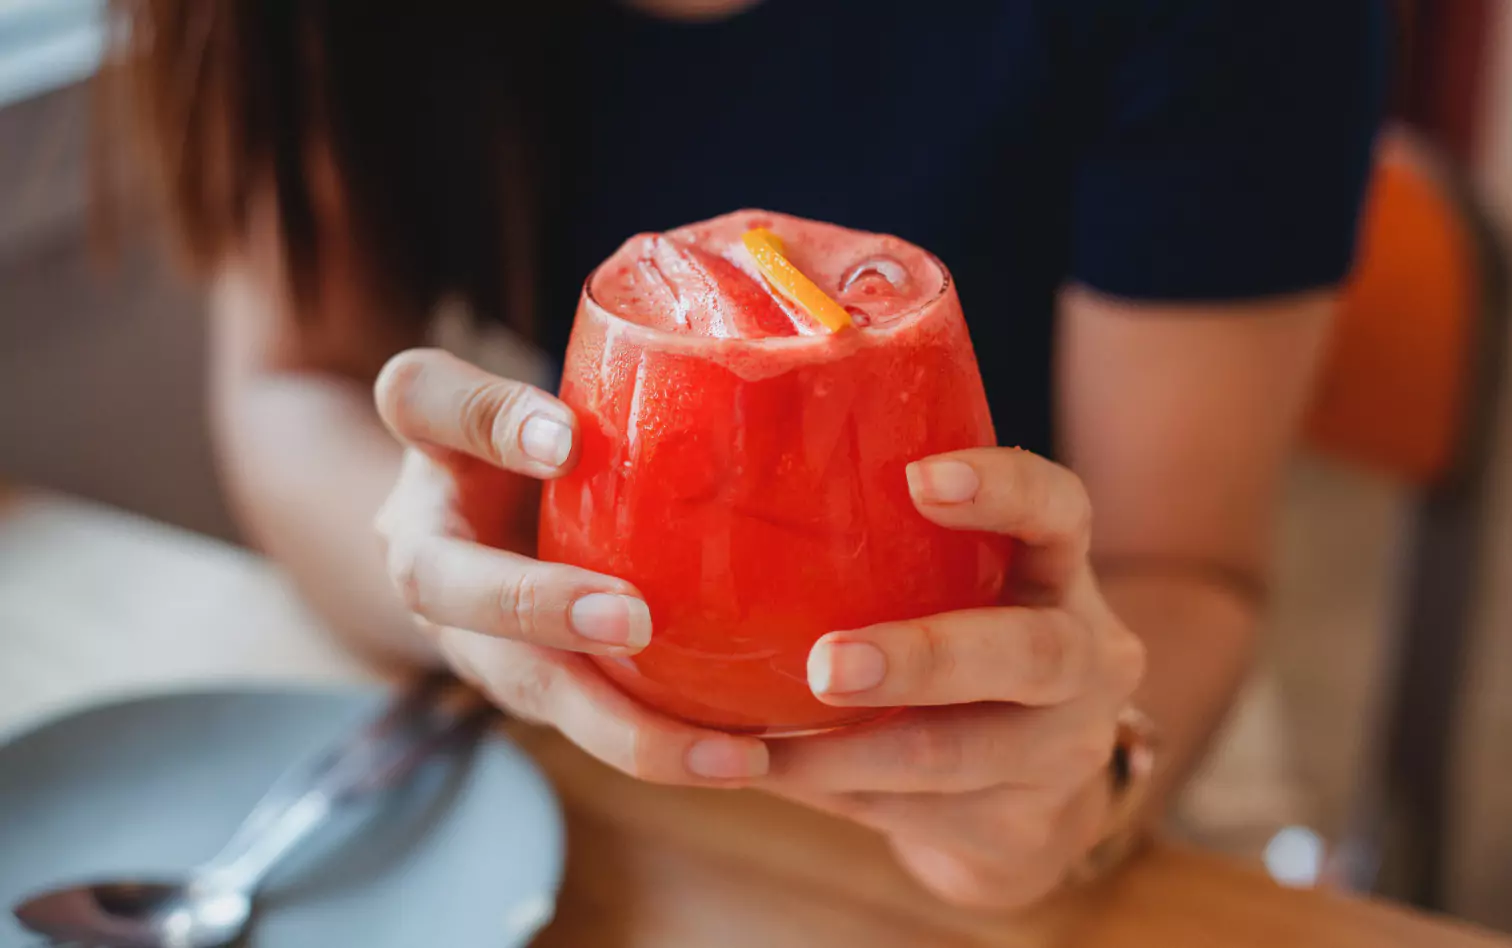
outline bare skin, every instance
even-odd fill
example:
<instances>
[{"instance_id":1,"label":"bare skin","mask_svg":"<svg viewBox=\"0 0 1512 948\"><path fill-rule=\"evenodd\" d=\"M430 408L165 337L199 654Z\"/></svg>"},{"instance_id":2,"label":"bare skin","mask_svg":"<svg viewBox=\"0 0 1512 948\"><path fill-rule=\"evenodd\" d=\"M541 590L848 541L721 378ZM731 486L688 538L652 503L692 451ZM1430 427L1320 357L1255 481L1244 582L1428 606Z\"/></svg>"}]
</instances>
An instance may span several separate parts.
<instances>
[{"instance_id":1,"label":"bare skin","mask_svg":"<svg viewBox=\"0 0 1512 948\"><path fill-rule=\"evenodd\" d=\"M909 704L918 709L868 734L771 743L706 732L660 717L624 698L574 653L635 648L635 611L596 610L592 637L574 627L573 604L594 592L635 596L620 580L530 561L530 480L556 471L526 453L521 424L544 413L572 429L572 415L553 397L425 349L390 358L416 341L369 315L381 311L334 252L320 293L329 328L316 335L296 327L285 306L276 253L255 245L223 275L215 293L217 426L230 483L248 529L290 572L320 612L356 646L396 661L450 663L515 711L550 722L598 757L639 776L665 782L758 786L847 816L887 832L905 864L947 899L1021 905L1050 890L1095 839L1108 803L1103 772L1115 714L1131 694L1162 728L1164 751L1154 812L1190 769L1233 696L1254 643L1254 603L1228 576L1262 576L1276 487L1327 321L1327 295L1208 307L1202 312L1117 301L1073 289L1064 298L1060 404L1073 472L1023 452L991 448L916 466L910 483L921 512L948 527L1001 530L1031 541L1038 565L1036 607L991 610L833 634L817 645L809 667L816 694L834 704ZM883 681L852 689L859 667L856 644L881 650ZM518 530L479 536L474 524L502 522L500 504L520 514ZM379 506L387 561L371 536Z\"/></svg>"},{"instance_id":2,"label":"bare skin","mask_svg":"<svg viewBox=\"0 0 1512 948\"><path fill-rule=\"evenodd\" d=\"M248 532L285 567L329 625L356 647L389 662L447 663L515 712L551 723L592 754L636 776L660 782L760 788L868 824L888 836L903 865L952 902L1015 907L1051 891L1101 834L1109 804L1105 769L1117 713L1130 699L1155 719L1163 740L1148 818L1155 819L1198 759L1249 665L1278 485L1327 326L1332 297L1322 292L1280 299L1175 306L1114 300L1072 287L1061 299L1057 403L1068 468L1013 449L986 449L921 460L909 472L918 510L947 528L1001 530L1029 543L1024 604L829 634L810 654L810 687L832 705L908 705L912 710L866 732L770 743L701 730L654 714L616 691L582 654L636 651L653 635L633 587L617 579L532 560L535 483L571 467L575 419L555 397L431 350L368 290L342 235L339 188L316 167L313 180L326 224L313 331L292 319L272 217L264 213L214 288L215 424L228 484ZM758 0L633 0L650 14L695 19L732 15Z\"/></svg>"}]
</instances>

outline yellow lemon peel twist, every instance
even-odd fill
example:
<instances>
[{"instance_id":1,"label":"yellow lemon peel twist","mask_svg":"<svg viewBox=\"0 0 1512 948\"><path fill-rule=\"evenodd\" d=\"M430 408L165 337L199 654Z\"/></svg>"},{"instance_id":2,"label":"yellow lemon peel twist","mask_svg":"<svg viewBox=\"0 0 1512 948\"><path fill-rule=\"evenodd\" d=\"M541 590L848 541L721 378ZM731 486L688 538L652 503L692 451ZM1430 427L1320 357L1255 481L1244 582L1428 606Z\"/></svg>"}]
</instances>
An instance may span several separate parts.
<instances>
[{"instance_id":1,"label":"yellow lemon peel twist","mask_svg":"<svg viewBox=\"0 0 1512 948\"><path fill-rule=\"evenodd\" d=\"M784 245L780 237L765 228L755 228L743 234L743 242L759 270L769 283L780 295L812 316L833 333L853 325L850 313L795 267L785 254Z\"/></svg>"}]
</instances>

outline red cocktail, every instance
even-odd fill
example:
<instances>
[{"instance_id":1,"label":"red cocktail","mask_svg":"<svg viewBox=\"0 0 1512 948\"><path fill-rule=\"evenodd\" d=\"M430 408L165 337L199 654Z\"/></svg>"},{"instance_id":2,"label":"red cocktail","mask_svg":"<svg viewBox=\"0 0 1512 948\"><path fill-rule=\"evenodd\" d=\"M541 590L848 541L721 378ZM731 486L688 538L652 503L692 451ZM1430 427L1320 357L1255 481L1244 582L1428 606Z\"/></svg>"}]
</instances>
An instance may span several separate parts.
<instances>
[{"instance_id":1,"label":"red cocktail","mask_svg":"<svg viewBox=\"0 0 1512 948\"><path fill-rule=\"evenodd\" d=\"M829 707L815 699L806 682L807 655L826 632L994 603L1002 587L1010 546L996 536L947 530L925 521L909 500L905 465L941 452L996 443L984 393L956 293L943 266L929 254L901 240L765 212L744 211L663 234L635 236L588 278L567 355L561 395L580 418L581 457L571 475L547 483L542 506L540 555L626 579L639 587L650 605L654 631L651 646L631 658L599 660L605 674L643 702L687 721L732 731L772 735L806 733L856 723L879 712ZM743 238L755 228L769 228L786 259L850 314L852 325L833 332L764 276Z\"/></svg>"}]
</instances>

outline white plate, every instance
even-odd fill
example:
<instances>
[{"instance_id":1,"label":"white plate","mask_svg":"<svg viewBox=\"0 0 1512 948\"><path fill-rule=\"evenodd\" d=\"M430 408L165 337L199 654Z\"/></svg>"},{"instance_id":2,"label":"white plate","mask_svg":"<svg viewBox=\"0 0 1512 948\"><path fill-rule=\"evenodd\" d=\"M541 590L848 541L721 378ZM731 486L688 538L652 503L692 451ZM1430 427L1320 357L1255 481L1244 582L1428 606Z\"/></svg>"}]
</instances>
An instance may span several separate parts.
<instances>
[{"instance_id":1,"label":"white plate","mask_svg":"<svg viewBox=\"0 0 1512 948\"><path fill-rule=\"evenodd\" d=\"M372 714L386 698L377 691L232 690L153 696L93 707L11 737L0 753L0 948L35 945L9 914L9 906L37 888L72 880L118 876L173 876L213 854L283 770ZM269 881L247 948L470 948L514 948L525 945L550 916L563 871L564 845L561 815L548 784L529 758L502 736L492 736L467 759L438 760L418 774L410 786L329 828Z\"/></svg>"}]
</instances>

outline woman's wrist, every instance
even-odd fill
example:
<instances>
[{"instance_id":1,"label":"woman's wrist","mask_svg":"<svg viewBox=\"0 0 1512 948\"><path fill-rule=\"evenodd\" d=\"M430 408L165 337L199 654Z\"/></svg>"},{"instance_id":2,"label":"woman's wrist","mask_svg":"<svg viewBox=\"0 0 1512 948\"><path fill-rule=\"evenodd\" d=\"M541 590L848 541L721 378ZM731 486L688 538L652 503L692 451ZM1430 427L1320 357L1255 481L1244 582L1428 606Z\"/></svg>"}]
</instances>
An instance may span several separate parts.
<instances>
[{"instance_id":1,"label":"woman's wrist","mask_svg":"<svg viewBox=\"0 0 1512 948\"><path fill-rule=\"evenodd\" d=\"M1102 831L1097 841L1067 877L1074 884L1084 884L1103 876L1120 866L1138 847L1145 837L1145 813L1152 787L1157 741L1154 726L1144 715L1132 708L1126 708L1119 716L1114 747L1104 779L1108 781L1108 805Z\"/></svg>"},{"instance_id":2,"label":"woman's wrist","mask_svg":"<svg viewBox=\"0 0 1512 948\"><path fill-rule=\"evenodd\" d=\"M1258 625L1254 605L1227 589L1197 579L1116 573L1099 583L1113 611L1139 635L1147 650L1147 675L1131 702L1154 724L1159 736L1158 758L1150 791L1145 795L1143 819L1152 824L1179 798L1183 787L1198 766L1248 672L1258 635Z\"/></svg>"}]
</instances>

